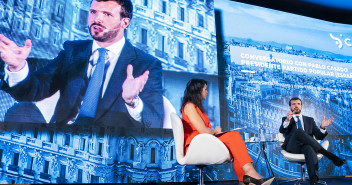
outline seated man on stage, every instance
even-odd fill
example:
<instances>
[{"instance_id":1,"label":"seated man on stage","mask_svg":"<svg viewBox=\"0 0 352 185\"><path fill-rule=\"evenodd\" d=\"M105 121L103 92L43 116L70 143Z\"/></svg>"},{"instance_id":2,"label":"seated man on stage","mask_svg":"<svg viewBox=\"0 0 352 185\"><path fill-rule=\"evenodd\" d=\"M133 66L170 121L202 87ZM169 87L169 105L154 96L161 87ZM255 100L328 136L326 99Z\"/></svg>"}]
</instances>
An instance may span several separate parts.
<instances>
[{"instance_id":1,"label":"seated man on stage","mask_svg":"<svg viewBox=\"0 0 352 185\"><path fill-rule=\"evenodd\" d=\"M282 123L279 131L284 134L285 140L282 146L282 148L288 152L293 153L300 154L304 154L306 161L307 169L310 180L311 185L317 184L318 178L318 164L317 153L321 153L333 162L337 166L341 166L346 163L346 160L340 158L328 151L323 148L313 137L313 135L316 139L320 140L324 139L327 134L326 127L332 124L333 118L325 120L325 115L319 129L317 126L313 118L301 115L302 106L302 102L300 98L294 97L289 102L290 111L287 114L287 116L282 118Z\"/></svg>"}]
</instances>

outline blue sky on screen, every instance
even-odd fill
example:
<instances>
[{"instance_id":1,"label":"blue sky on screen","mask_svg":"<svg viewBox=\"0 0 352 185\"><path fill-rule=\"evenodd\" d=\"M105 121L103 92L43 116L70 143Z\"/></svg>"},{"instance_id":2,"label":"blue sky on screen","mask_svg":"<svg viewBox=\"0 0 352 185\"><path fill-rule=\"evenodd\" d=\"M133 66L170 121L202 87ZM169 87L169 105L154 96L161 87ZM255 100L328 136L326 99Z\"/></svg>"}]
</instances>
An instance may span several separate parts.
<instances>
[{"instance_id":1,"label":"blue sky on screen","mask_svg":"<svg viewBox=\"0 0 352 185\"><path fill-rule=\"evenodd\" d=\"M261 7L244 4L227 0L215 0L215 8L221 11L223 20L222 21L224 36L228 38L229 37L249 38L256 41L269 42L273 41L282 44L301 46L308 48L313 48L322 51L327 51L348 56L352 56L352 25L340 24L330 22L303 16L293 14Z\"/></svg>"}]
</instances>

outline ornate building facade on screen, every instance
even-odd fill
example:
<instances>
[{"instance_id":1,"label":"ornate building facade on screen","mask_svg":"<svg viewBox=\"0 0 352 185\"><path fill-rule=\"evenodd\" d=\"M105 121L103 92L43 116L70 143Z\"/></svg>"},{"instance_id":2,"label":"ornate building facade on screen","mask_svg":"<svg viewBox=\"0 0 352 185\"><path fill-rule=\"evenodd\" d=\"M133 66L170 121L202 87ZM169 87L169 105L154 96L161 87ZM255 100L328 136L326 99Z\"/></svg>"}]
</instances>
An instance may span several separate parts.
<instances>
[{"instance_id":1,"label":"ornate building facade on screen","mask_svg":"<svg viewBox=\"0 0 352 185\"><path fill-rule=\"evenodd\" d=\"M91 183L161 182L168 182L196 180L197 172L192 170L188 170L176 162L174 144L170 130L163 133L150 134L142 131L131 133L127 130L120 134L113 128L89 128L98 132L87 131L81 134L69 129L59 131L50 125L30 127L20 123L18 128L11 131L0 131L0 183ZM217 76L216 45L213 0L132 0L134 7L134 16L125 36L138 48L160 59L165 72L182 72L189 75L200 73L204 75ZM57 55L66 40L90 39L87 23L90 0L0 0L0 32L13 40L20 45L29 37L32 41L33 45L30 57L43 59L48 61ZM0 90L0 122L4 120L5 111L17 102L4 92ZM3 66L0 66L0 75L3 74ZM37 67L46 64L41 62Z\"/></svg>"}]
</instances>

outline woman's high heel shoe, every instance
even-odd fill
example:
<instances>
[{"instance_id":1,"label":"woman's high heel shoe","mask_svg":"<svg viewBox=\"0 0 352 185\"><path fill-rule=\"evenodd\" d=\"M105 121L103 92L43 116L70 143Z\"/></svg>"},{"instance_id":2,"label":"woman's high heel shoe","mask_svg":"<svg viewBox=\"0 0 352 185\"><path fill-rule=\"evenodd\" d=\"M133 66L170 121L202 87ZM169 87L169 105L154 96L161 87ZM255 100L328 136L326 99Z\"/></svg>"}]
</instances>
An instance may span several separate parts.
<instances>
[{"instance_id":1,"label":"woman's high heel shoe","mask_svg":"<svg viewBox=\"0 0 352 185\"><path fill-rule=\"evenodd\" d=\"M243 179L243 183L246 185L270 185L274 179L276 177L271 177L264 179L256 179L250 176L246 175L244 175Z\"/></svg>"}]
</instances>

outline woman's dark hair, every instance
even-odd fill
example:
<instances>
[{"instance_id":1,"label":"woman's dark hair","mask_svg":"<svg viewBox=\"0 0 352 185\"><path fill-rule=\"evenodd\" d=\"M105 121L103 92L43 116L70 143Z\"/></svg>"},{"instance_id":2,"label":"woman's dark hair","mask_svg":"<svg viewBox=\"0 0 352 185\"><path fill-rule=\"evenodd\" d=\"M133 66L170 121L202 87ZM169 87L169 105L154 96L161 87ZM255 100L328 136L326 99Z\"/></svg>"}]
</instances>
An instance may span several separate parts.
<instances>
[{"instance_id":1,"label":"woman's dark hair","mask_svg":"<svg viewBox=\"0 0 352 185\"><path fill-rule=\"evenodd\" d=\"M203 113L205 112L202 101L202 96L201 94L203 89L206 84L207 86L207 81L206 81L202 79L191 79L187 84L187 86L184 92L184 96L182 100L181 113L184 107L187 102L191 102L197 106Z\"/></svg>"}]
</instances>

